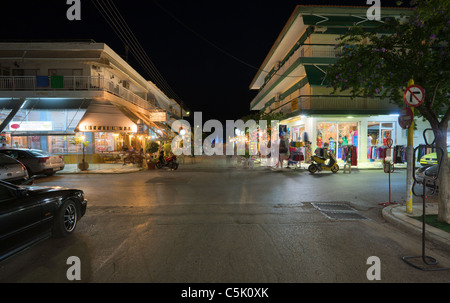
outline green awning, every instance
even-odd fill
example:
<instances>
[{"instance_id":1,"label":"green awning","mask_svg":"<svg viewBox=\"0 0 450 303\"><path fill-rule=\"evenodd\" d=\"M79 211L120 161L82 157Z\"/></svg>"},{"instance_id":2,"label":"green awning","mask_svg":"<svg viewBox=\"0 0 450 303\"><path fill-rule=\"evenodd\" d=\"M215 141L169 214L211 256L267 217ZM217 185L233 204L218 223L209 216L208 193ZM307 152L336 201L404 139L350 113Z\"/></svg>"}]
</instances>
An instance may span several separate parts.
<instances>
[{"instance_id":1,"label":"green awning","mask_svg":"<svg viewBox=\"0 0 450 303\"><path fill-rule=\"evenodd\" d=\"M326 70L327 66L323 65L305 65L305 70L307 75L308 81L310 85L326 85L327 83L326 78L326 74L324 71Z\"/></svg>"}]
</instances>

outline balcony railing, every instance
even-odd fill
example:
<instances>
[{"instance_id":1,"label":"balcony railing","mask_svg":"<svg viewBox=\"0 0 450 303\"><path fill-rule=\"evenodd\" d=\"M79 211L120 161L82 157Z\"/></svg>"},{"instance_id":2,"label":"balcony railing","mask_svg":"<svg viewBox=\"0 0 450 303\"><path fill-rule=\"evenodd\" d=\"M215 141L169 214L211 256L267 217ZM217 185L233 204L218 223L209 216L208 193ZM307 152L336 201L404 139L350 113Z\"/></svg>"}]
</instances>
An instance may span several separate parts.
<instances>
[{"instance_id":1,"label":"balcony railing","mask_svg":"<svg viewBox=\"0 0 450 303\"><path fill-rule=\"evenodd\" d=\"M300 53L300 57L329 57L333 58L340 54L341 54L342 50L341 48L336 48L335 46L331 45L302 45L299 51Z\"/></svg>"},{"instance_id":2,"label":"balcony railing","mask_svg":"<svg viewBox=\"0 0 450 303\"><path fill-rule=\"evenodd\" d=\"M131 103L147 110L158 109L148 101L129 90L118 84L99 76L71 76L57 77L23 76L2 76L0 79L0 91L106 91L124 99Z\"/></svg>"}]
</instances>

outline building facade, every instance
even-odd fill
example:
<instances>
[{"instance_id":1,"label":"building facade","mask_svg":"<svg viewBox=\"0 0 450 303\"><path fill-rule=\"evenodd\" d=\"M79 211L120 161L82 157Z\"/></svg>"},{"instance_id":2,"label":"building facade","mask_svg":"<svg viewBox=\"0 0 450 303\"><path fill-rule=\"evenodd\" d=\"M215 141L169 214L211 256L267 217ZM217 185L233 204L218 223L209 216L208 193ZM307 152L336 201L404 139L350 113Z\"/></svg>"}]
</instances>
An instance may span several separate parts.
<instances>
[{"instance_id":1,"label":"building facade","mask_svg":"<svg viewBox=\"0 0 450 303\"><path fill-rule=\"evenodd\" d=\"M329 65L335 63L341 50L336 47L338 38L347 31L351 25L360 24L367 30L371 30L386 18L398 17L408 10L397 8L381 8L381 21L371 21L366 18L367 7L309 6L299 5L294 11L250 84L250 89L258 90L256 97L251 101L250 109L267 113L282 112L287 118L279 123L286 126L290 141L310 142L309 150L314 151L318 148L326 146L335 153L338 160L344 161L348 150L353 148L357 155L356 163L376 166L385 157L397 163L404 163L408 132L399 126L398 118L401 108L387 100L376 98L359 98L351 99L349 94L341 93L332 93L332 89L326 87L326 70ZM430 127L429 123L417 119L417 129L414 133L414 145L423 144L423 130ZM386 149L387 138L393 140L392 149Z\"/></svg>"},{"instance_id":2,"label":"building facade","mask_svg":"<svg viewBox=\"0 0 450 303\"><path fill-rule=\"evenodd\" d=\"M71 164L73 156L79 153L80 147L70 143L75 136L81 137L90 143L87 148L88 160L94 162L104 162L105 158L114 158L114 154L128 148L141 149L148 141L168 139L173 135L170 128L171 123L187 113L176 102L168 97L153 83L144 78L106 44L91 42L72 42L68 43L0 43L0 131L0 144L11 146L40 149L65 156L67 162Z\"/></svg>"}]
</instances>

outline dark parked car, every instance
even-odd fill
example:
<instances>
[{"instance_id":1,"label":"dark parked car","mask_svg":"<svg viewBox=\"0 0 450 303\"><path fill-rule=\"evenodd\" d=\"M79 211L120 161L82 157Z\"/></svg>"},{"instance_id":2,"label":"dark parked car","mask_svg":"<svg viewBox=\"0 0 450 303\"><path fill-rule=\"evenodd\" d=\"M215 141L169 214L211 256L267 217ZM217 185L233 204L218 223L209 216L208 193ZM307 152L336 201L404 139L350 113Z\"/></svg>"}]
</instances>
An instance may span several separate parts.
<instances>
[{"instance_id":1,"label":"dark parked car","mask_svg":"<svg viewBox=\"0 0 450 303\"><path fill-rule=\"evenodd\" d=\"M23 164L16 160L6 155L0 153L0 180L1 180L16 184L33 184L33 179L30 178L26 168Z\"/></svg>"},{"instance_id":2,"label":"dark parked car","mask_svg":"<svg viewBox=\"0 0 450 303\"><path fill-rule=\"evenodd\" d=\"M416 178L419 184L423 184L423 180L426 179L426 186L429 187L433 188L434 187L433 178L437 178L436 177L438 170L438 166L436 163L435 165L419 167L416 171ZM438 181L436 181L436 188L438 188ZM450 171L450 162L448 162L449 169ZM441 174L442 172L442 167L441 169Z\"/></svg>"},{"instance_id":3,"label":"dark parked car","mask_svg":"<svg viewBox=\"0 0 450 303\"><path fill-rule=\"evenodd\" d=\"M62 156L51 155L51 154L45 151L35 149L15 148L0 148L0 153L5 154L19 161L24 164L28 171L30 177L36 175L44 174L49 176L54 174L58 171L63 170L65 166L64 160Z\"/></svg>"},{"instance_id":4,"label":"dark parked car","mask_svg":"<svg viewBox=\"0 0 450 303\"><path fill-rule=\"evenodd\" d=\"M0 261L25 248L39 241L51 236L58 237L64 237L73 233L77 225L78 221L86 212L87 203L82 190L61 188L62 187L21 186L17 186L7 182L0 181Z\"/></svg>"}]
</instances>

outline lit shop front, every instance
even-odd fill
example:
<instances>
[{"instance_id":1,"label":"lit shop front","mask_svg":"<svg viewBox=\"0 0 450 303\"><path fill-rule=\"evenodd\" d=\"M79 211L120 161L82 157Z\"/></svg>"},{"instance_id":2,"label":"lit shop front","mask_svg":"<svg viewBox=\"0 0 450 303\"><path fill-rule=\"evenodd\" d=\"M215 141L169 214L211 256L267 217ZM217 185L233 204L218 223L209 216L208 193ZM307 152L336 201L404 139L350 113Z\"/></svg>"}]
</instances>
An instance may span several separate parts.
<instances>
[{"instance_id":1,"label":"lit shop front","mask_svg":"<svg viewBox=\"0 0 450 303\"><path fill-rule=\"evenodd\" d=\"M82 146L75 144L74 137L80 137L89 143L85 151L86 161L90 163L101 163L113 161L120 161L124 151L144 149L147 142L151 139L162 136L145 127L140 121L134 122L114 106L102 106L90 101L90 105L83 108L71 109L53 109L33 107L29 104L18 112L14 118L0 134L0 146L39 149L58 155L62 155L67 163L78 163L79 157L82 153ZM0 121L6 118L7 113L0 115ZM43 105L42 101L35 105Z\"/></svg>"},{"instance_id":2,"label":"lit shop front","mask_svg":"<svg viewBox=\"0 0 450 303\"><path fill-rule=\"evenodd\" d=\"M309 148L310 151L302 150L305 156L313 153L318 148L322 148L326 147L333 152L338 161L344 162L350 150L356 157L351 164L356 166L358 162L375 162L383 160L384 158L395 161L397 163L405 163L406 137L403 133L397 122L398 117L395 115L380 115L378 116L363 116L357 117L327 116L319 117L297 116L281 121L280 124L287 126L290 142L301 142L303 149ZM387 139L392 139L394 143L391 150L387 148ZM305 162L308 162L308 157L305 157ZM397 157L393 157L396 153Z\"/></svg>"}]
</instances>

